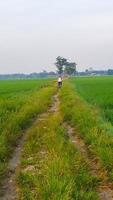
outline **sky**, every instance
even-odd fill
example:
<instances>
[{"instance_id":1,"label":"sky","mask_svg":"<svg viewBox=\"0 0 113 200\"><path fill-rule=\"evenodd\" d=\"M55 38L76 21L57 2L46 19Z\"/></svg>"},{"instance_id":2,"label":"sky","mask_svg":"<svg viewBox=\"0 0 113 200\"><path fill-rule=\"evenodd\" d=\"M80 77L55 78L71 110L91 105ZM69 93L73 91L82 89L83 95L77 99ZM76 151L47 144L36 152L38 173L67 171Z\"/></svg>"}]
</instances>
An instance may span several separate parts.
<instances>
[{"instance_id":1,"label":"sky","mask_svg":"<svg viewBox=\"0 0 113 200\"><path fill-rule=\"evenodd\" d=\"M50 71L52 70L56 70L54 63L57 56L62 56L68 59L73 62L77 62L77 70L80 71L84 70L87 68L91 67L95 69L106 69L110 68L113 69L113 0L43 0L5 0L0 2L0 73L25 73L38 72L44 70Z\"/></svg>"}]
</instances>

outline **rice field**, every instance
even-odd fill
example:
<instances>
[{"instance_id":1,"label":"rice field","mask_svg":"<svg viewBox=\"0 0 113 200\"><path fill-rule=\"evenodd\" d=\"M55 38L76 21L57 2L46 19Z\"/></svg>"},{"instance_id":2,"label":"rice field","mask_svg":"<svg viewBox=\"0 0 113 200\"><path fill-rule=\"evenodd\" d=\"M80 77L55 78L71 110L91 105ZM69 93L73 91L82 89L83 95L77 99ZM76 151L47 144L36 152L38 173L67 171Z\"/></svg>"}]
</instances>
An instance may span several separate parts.
<instances>
[{"instance_id":1,"label":"rice field","mask_svg":"<svg viewBox=\"0 0 113 200\"><path fill-rule=\"evenodd\" d=\"M43 94L42 90L44 89L45 93L44 95L46 96L48 92L48 96L52 93L52 91L49 80L43 79L42 80L38 79L39 80L20 80L0 81L0 180L4 177L4 173L6 170L7 165L7 161L13 151L13 149L16 144L17 139L23 134L23 130L28 127L37 114L43 111L50 101L49 96L47 100L47 105L43 103L41 106L38 102L41 97L43 100ZM47 90L46 88L51 88Z\"/></svg>"},{"instance_id":2,"label":"rice field","mask_svg":"<svg viewBox=\"0 0 113 200\"><path fill-rule=\"evenodd\" d=\"M85 78L71 79L70 81L66 81L64 88L62 89L61 96L61 106L62 112L64 116L64 119L73 126L84 140L87 145L89 150L92 155L96 155L102 164L106 169L108 173L111 180L113 180L113 172L112 168L113 164L113 134L112 117L110 120L107 118L112 114L108 112L108 116L105 117L107 111L107 102L111 102L109 103L108 104L108 109L110 104L111 106L112 100L112 92L109 93L110 89L112 90L111 84L113 80L112 78L105 77L99 78L94 77L92 78ZM108 96L104 99L105 93ZM109 98L107 97L110 97L110 101ZM106 87L103 86L106 85Z\"/></svg>"},{"instance_id":3,"label":"rice field","mask_svg":"<svg viewBox=\"0 0 113 200\"><path fill-rule=\"evenodd\" d=\"M96 77L78 78L64 79L62 88L58 90L56 81L52 79L20 80L0 81L0 199L7 199L11 200L15 199L20 200L105 200L105 195L107 199L112 200L113 192L113 108L112 104L113 100L113 77ZM22 140L24 144L20 144Z\"/></svg>"},{"instance_id":4,"label":"rice field","mask_svg":"<svg viewBox=\"0 0 113 200\"><path fill-rule=\"evenodd\" d=\"M89 103L98 108L101 109L103 116L107 117L106 118L106 120L109 120L113 125L113 77L90 77L86 78L76 78L71 80L72 84L74 85L75 89L79 94L82 97Z\"/></svg>"}]
</instances>

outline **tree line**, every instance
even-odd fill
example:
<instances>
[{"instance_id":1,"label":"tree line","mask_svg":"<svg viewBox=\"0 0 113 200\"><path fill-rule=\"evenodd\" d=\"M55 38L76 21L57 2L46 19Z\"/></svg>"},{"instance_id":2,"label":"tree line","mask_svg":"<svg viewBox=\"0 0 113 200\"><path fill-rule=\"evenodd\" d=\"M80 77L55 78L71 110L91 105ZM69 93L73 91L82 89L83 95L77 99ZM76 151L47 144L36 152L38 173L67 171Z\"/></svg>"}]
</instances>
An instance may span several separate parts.
<instances>
[{"instance_id":1,"label":"tree line","mask_svg":"<svg viewBox=\"0 0 113 200\"><path fill-rule=\"evenodd\" d=\"M74 75L76 74L76 68L77 64L74 62L69 62L67 59L60 56L59 55L56 59L55 66L56 64L58 74L61 75L61 74Z\"/></svg>"}]
</instances>

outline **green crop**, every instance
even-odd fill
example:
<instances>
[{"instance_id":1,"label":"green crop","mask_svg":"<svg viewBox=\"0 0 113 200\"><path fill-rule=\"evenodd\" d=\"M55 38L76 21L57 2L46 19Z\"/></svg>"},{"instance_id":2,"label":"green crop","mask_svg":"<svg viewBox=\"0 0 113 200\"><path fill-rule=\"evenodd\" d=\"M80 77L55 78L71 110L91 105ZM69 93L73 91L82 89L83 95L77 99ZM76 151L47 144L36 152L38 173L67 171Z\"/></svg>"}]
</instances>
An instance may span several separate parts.
<instances>
[{"instance_id":1,"label":"green crop","mask_svg":"<svg viewBox=\"0 0 113 200\"><path fill-rule=\"evenodd\" d=\"M71 79L71 81L73 84L73 85L77 91L80 95L82 97L91 104L95 106L100 109L104 117L109 120L113 125L113 77L93 77L85 78L81 77L83 78L75 78Z\"/></svg>"},{"instance_id":2,"label":"green crop","mask_svg":"<svg viewBox=\"0 0 113 200\"><path fill-rule=\"evenodd\" d=\"M51 84L52 81L46 79L40 80L27 80L5 81L0 81L0 134L0 179L2 179L5 174L7 167L7 162L13 151L18 138L20 138L24 132L24 128L25 129L30 126L30 125L35 117L39 114L47 109L51 101L51 97L55 90Z\"/></svg>"}]
</instances>

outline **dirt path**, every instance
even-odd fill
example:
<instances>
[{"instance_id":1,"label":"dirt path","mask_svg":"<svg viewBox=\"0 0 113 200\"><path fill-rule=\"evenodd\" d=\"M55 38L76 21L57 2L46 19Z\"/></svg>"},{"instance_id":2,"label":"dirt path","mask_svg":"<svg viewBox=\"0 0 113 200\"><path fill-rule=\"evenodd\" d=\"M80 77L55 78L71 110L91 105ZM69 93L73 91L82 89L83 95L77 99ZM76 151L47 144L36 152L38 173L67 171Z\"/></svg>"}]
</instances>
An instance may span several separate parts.
<instances>
[{"instance_id":1,"label":"dirt path","mask_svg":"<svg viewBox=\"0 0 113 200\"><path fill-rule=\"evenodd\" d=\"M21 157L22 152L25 141L27 138L27 132L28 132L30 128L24 132L22 137L19 139L17 143L18 143L10 160L9 159L8 168L8 172L7 177L3 182L0 189L0 200L14 200L18 199L18 192L16 184L16 176L18 168L20 163ZM34 126L39 122L47 117L50 112L57 112L58 110L58 102L56 101L57 97L57 95L53 96L53 103L50 107L48 111L45 113L40 114L37 119L33 122L32 126Z\"/></svg>"},{"instance_id":2,"label":"dirt path","mask_svg":"<svg viewBox=\"0 0 113 200\"><path fill-rule=\"evenodd\" d=\"M15 183L16 170L19 164L20 160L21 153L23 146L24 143L26 138L26 135L23 135L19 140L11 159L9 160L8 167L8 171L7 178L3 181L2 186L0 189L1 190L0 197L1 195L0 200L16 200L16 181Z\"/></svg>"}]
</instances>

